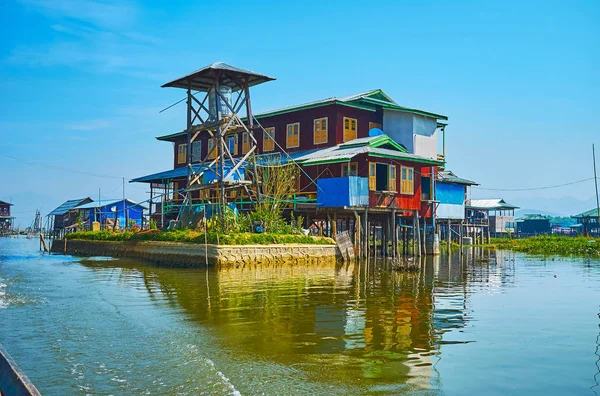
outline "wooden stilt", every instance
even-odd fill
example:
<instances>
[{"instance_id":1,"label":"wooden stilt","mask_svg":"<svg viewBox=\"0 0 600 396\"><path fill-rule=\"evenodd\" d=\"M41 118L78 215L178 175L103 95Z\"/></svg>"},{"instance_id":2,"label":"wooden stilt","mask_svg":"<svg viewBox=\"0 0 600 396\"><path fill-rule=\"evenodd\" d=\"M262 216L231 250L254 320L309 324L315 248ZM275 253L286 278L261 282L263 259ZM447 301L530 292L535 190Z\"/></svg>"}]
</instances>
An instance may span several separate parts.
<instances>
[{"instance_id":1,"label":"wooden stilt","mask_svg":"<svg viewBox=\"0 0 600 396\"><path fill-rule=\"evenodd\" d=\"M448 253L452 252L451 251L451 221L452 220L448 219L447 231L447 235Z\"/></svg>"},{"instance_id":2,"label":"wooden stilt","mask_svg":"<svg viewBox=\"0 0 600 396\"><path fill-rule=\"evenodd\" d=\"M332 230L332 235L334 240L337 234L337 213L334 213L333 217Z\"/></svg>"},{"instance_id":3,"label":"wooden stilt","mask_svg":"<svg viewBox=\"0 0 600 396\"><path fill-rule=\"evenodd\" d=\"M415 230L418 248L417 251L417 256L421 256L422 251L421 236L421 230L420 226L419 219L418 211L415 211L416 224L416 228Z\"/></svg>"},{"instance_id":4,"label":"wooden stilt","mask_svg":"<svg viewBox=\"0 0 600 396\"><path fill-rule=\"evenodd\" d=\"M392 257L395 258L398 256L398 234L399 228L397 224L396 217L396 211L392 210L391 220L391 224L390 224L392 231Z\"/></svg>"},{"instance_id":5,"label":"wooden stilt","mask_svg":"<svg viewBox=\"0 0 600 396\"><path fill-rule=\"evenodd\" d=\"M364 251L363 257L368 258L369 256L369 235L370 231L368 217L368 209L366 209L365 212L363 222L364 220L364 228L363 226L364 233L363 237Z\"/></svg>"}]
</instances>

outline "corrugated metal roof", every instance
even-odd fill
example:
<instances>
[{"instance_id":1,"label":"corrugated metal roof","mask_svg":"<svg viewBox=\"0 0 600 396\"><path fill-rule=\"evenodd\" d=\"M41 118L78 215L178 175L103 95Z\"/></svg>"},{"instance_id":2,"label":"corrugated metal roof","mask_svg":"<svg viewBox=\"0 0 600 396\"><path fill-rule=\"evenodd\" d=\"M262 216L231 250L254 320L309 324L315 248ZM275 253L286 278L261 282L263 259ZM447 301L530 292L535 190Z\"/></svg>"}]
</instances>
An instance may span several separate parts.
<instances>
[{"instance_id":1,"label":"corrugated metal roof","mask_svg":"<svg viewBox=\"0 0 600 396\"><path fill-rule=\"evenodd\" d=\"M50 215L63 215L70 210L76 207L86 200L91 200L89 199L91 198L87 197L85 198L75 199L66 201L58 207L53 210L53 211L48 214Z\"/></svg>"},{"instance_id":2,"label":"corrugated metal roof","mask_svg":"<svg viewBox=\"0 0 600 396\"><path fill-rule=\"evenodd\" d=\"M221 62L216 62L187 75L162 85L162 87L173 87L207 92L212 86L213 82L217 75L217 73L221 71L244 76L247 80L249 86L257 85L269 81L275 80L275 78L248 70L237 67ZM231 87L234 92L243 88L233 79L227 76L222 75L220 84Z\"/></svg>"},{"instance_id":3,"label":"corrugated metal roof","mask_svg":"<svg viewBox=\"0 0 600 396\"><path fill-rule=\"evenodd\" d=\"M473 181L456 176L453 172L449 171L440 171L438 174L437 181L440 182L467 185L479 185L479 184Z\"/></svg>"},{"instance_id":4,"label":"corrugated metal roof","mask_svg":"<svg viewBox=\"0 0 600 396\"><path fill-rule=\"evenodd\" d=\"M357 139L338 145L319 150L300 157L296 160L303 165L314 165L324 163L344 162L349 160L359 154L368 154L372 156L379 157L406 160L435 165L441 165L441 162L429 159L405 152L397 148L393 144L394 149L388 149L381 146L394 141L386 135L379 135L379 136Z\"/></svg>"},{"instance_id":5,"label":"corrugated metal roof","mask_svg":"<svg viewBox=\"0 0 600 396\"><path fill-rule=\"evenodd\" d=\"M145 183L162 183L163 181L167 181L178 178L185 178L188 174L187 167L181 167L140 177L130 180L130 183L136 182ZM258 155L255 157L257 164L264 165L271 162L286 163L290 160L294 160L303 155L313 152L317 150L305 150L303 151L297 151L286 154L277 152ZM200 168L200 164L195 164L191 166L196 173ZM226 169L231 167L231 161L226 159L225 164ZM241 169L246 168L242 164ZM205 166L204 169L208 170L209 168Z\"/></svg>"},{"instance_id":6,"label":"corrugated metal roof","mask_svg":"<svg viewBox=\"0 0 600 396\"><path fill-rule=\"evenodd\" d=\"M13 204L3 201L0 200L0 204L5 205L13 206Z\"/></svg>"},{"instance_id":7,"label":"corrugated metal roof","mask_svg":"<svg viewBox=\"0 0 600 396\"><path fill-rule=\"evenodd\" d=\"M589 217L598 217L598 209L596 208L572 216L570 216L574 218Z\"/></svg>"},{"instance_id":8,"label":"corrugated metal roof","mask_svg":"<svg viewBox=\"0 0 600 396\"><path fill-rule=\"evenodd\" d=\"M539 214L525 214L514 221L521 222L528 220L549 220L550 218L550 216L543 215Z\"/></svg>"},{"instance_id":9,"label":"corrugated metal roof","mask_svg":"<svg viewBox=\"0 0 600 396\"><path fill-rule=\"evenodd\" d=\"M385 101L373 98L364 97L360 99L365 102L374 104L379 105L383 108L388 110L392 110L417 114L437 119L448 120L448 117L443 115L425 111L417 109L409 108Z\"/></svg>"},{"instance_id":10,"label":"corrugated metal roof","mask_svg":"<svg viewBox=\"0 0 600 396\"><path fill-rule=\"evenodd\" d=\"M506 203L503 199L473 199L466 202L466 208L471 209L494 210L500 210L517 209L520 207L510 204Z\"/></svg>"},{"instance_id":11,"label":"corrugated metal roof","mask_svg":"<svg viewBox=\"0 0 600 396\"><path fill-rule=\"evenodd\" d=\"M77 209L85 209L100 208L116 204L124 201L123 200L122 198L120 199L111 199L103 200L95 202L91 202L83 205L78 206ZM132 206L139 206L145 209L146 209L146 207L131 200L127 199L126 200L127 203L132 204Z\"/></svg>"},{"instance_id":12,"label":"corrugated metal roof","mask_svg":"<svg viewBox=\"0 0 600 396\"><path fill-rule=\"evenodd\" d=\"M188 173L188 167L181 167L156 173L140 177L130 180L130 182L153 183L160 183L163 181L169 180L177 178L187 177ZM193 165L194 172L199 169L199 165Z\"/></svg>"}]
</instances>

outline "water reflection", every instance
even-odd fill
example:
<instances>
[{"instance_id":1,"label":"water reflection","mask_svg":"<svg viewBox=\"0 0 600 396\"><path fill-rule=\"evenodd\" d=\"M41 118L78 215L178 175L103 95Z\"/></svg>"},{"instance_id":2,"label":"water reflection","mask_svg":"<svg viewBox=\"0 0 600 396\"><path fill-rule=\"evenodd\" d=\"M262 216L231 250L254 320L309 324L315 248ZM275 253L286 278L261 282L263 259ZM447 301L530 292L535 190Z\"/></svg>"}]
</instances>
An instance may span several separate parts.
<instances>
[{"instance_id":1,"label":"water reflection","mask_svg":"<svg viewBox=\"0 0 600 396\"><path fill-rule=\"evenodd\" d=\"M130 261L103 262L85 260L83 264L98 271L100 277L108 276L131 287L144 288L152 299L183 309L191 319L215 334L221 348L250 359L267 360L295 368L316 381L357 386L361 389L385 392L414 391L440 388L440 378L435 366L441 358L440 345L473 342L460 331L472 320L469 298L472 291L485 289L490 293L500 292L514 283L514 255L509 252L466 250L464 254L448 258L430 258L422 262L420 273L395 272L385 262L365 262L333 268L329 265L304 267L292 266L253 266L240 269L210 270L189 270L156 268Z\"/></svg>"}]
</instances>

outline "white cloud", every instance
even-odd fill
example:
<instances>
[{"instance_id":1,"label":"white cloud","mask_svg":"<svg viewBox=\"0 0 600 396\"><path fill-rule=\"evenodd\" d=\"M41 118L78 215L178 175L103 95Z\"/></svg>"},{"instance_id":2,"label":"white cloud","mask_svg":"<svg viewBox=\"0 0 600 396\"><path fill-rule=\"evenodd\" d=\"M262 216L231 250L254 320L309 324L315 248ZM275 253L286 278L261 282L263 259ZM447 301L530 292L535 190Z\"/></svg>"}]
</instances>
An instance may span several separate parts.
<instances>
[{"instance_id":1,"label":"white cloud","mask_svg":"<svg viewBox=\"0 0 600 396\"><path fill-rule=\"evenodd\" d=\"M156 72L156 46L163 44L162 40L149 34L131 31L141 13L133 3L124 1L100 0L19 0L27 7L46 15L49 20L49 28L55 32L46 43L40 45L14 48L4 60L9 63L31 67L48 67L59 66L83 69L92 73L102 72L117 73L144 79L158 79Z\"/></svg>"},{"instance_id":2,"label":"white cloud","mask_svg":"<svg viewBox=\"0 0 600 396\"><path fill-rule=\"evenodd\" d=\"M133 4L126 1L98 0L21 0L21 3L38 11L52 18L76 20L94 25L100 27L113 28L126 26L134 21L138 13L137 9Z\"/></svg>"}]
</instances>

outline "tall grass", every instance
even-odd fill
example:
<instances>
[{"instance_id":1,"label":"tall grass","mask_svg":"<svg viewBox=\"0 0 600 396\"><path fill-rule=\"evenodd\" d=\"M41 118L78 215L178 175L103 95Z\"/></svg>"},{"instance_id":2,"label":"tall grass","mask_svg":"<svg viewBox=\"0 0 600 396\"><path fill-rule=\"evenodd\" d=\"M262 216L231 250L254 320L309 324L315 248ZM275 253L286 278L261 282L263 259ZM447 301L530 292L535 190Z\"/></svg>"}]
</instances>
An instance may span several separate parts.
<instances>
[{"instance_id":1,"label":"tall grass","mask_svg":"<svg viewBox=\"0 0 600 396\"><path fill-rule=\"evenodd\" d=\"M585 256L600 257L600 239L584 237L550 236L538 236L528 238L518 239L496 238L492 240L490 246L500 249L507 249L534 254L555 255L570 255Z\"/></svg>"}]
</instances>

